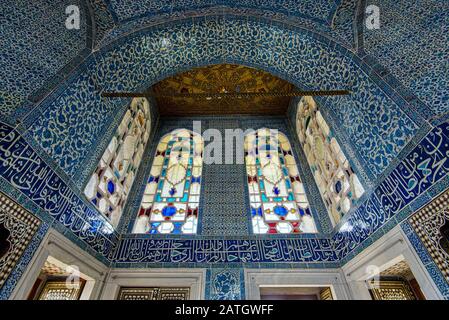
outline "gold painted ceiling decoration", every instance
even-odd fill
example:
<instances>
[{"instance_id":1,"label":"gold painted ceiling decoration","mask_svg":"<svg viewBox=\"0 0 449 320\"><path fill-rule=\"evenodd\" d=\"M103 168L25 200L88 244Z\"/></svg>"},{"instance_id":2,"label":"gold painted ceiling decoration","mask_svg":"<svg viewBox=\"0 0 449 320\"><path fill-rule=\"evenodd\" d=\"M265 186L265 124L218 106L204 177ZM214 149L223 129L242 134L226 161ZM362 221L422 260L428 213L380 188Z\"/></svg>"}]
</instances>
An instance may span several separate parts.
<instances>
[{"instance_id":1,"label":"gold painted ceiling decoration","mask_svg":"<svg viewBox=\"0 0 449 320\"><path fill-rule=\"evenodd\" d=\"M383 277L392 276L401 277L405 279L410 279L414 277L412 272L409 266L406 261L401 261L385 270L380 273L380 276Z\"/></svg>"},{"instance_id":2,"label":"gold painted ceiling decoration","mask_svg":"<svg viewBox=\"0 0 449 320\"><path fill-rule=\"evenodd\" d=\"M239 65L225 64L220 64L200 68L196 68L163 80L153 86L152 89L155 94L169 93L176 94L227 93L237 93L244 92L257 93L280 92L290 92L294 91L294 86L288 82L263 71ZM175 97L155 97L161 116L179 116L225 114L282 115L286 113L290 102L290 97L283 96L239 97L223 99L219 98Z\"/></svg>"},{"instance_id":3,"label":"gold painted ceiling decoration","mask_svg":"<svg viewBox=\"0 0 449 320\"><path fill-rule=\"evenodd\" d=\"M46 260L43 267L42 266L41 273L42 273L48 276L69 276L70 274L69 272L58 266L54 264L47 260Z\"/></svg>"}]
</instances>

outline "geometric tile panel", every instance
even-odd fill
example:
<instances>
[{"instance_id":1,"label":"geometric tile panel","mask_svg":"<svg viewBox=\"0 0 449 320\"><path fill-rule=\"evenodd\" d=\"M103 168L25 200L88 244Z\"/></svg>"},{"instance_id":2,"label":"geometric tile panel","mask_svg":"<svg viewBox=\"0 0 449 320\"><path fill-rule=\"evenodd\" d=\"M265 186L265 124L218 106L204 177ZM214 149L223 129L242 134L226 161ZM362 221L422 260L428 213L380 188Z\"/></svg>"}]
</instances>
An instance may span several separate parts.
<instances>
[{"instance_id":1,"label":"geometric tile panel","mask_svg":"<svg viewBox=\"0 0 449 320\"><path fill-rule=\"evenodd\" d=\"M41 221L7 197L7 196L0 192L0 276L0 288L1 288L21 257L24 251L37 231L40 225Z\"/></svg>"},{"instance_id":2,"label":"geometric tile panel","mask_svg":"<svg viewBox=\"0 0 449 320\"><path fill-rule=\"evenodd\" d=\"M385 270L380 273L380 277L400 277L407 280L411 279L414 277L411 271L409 266L406 261L401 261Z\"/></svg>"},{"instance_id":3,"label":"geometric tile panel","mask_svg":"<svg viewBox=\"0 0 449 320\"><path fill-rule=\"evenodd\" d=\"M378 284L379 287L374 288L370 290L371 295L372 293L373 300L416 300L416 299L409 285L406 281L383 281L381 280Z\"/></svg>"},{"instance_id":4,"label":"geometric tile panel","mask_svg":"<svg viewBox=\"0 0 449 320\"><path fill-rule=\"evenodd\" d=\"M446 192L434 200L409 218L409 222L429 253L431 257L442 273L448 283L449 283L449 255L448 248L442 247L441 242L442 238L445 237L440 231L443 226L449 222L449 191Z\"/></svg>"},{"instance_id":5,"label":"geometric tile panel","mask_svg":"<svg viewBox=\"0 0 449 320\"><path fill-rule=\"evenodd\" d=\"M41 270L41 273L46 275L49 276L61 277L70 275L70 272L69 272L62 268L46 260Z\"/></svg>"},{"instance_id":6,"label":"geometric tile panel","mask_svg":"<svg viewBox=\"0 0 449 320\"><path fill-rule=\"evenodd\" d=\"M242 165L223 165L205 165L203 175L205 188L202 196L204 205L202 208L203 217L199 217L202 219L202 235L246 235L249 233L248 226L248 213L245 205L247 201L243 181L244 175L244 169Z\"/></svg>"}]
</instances>

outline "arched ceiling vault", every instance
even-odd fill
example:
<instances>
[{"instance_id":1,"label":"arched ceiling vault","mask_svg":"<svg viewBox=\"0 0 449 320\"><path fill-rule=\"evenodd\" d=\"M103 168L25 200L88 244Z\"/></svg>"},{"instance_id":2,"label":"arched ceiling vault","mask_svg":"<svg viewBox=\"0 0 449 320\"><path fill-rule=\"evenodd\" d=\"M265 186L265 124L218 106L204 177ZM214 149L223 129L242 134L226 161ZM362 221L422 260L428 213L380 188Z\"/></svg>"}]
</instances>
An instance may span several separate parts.
<instances>
[{"instance_id":1,"label":"arched ceiling vault","mask_svg":"<svg viewBox=\"0 0 449 320\"><path fill-rule=\"evenodd\" d=\"M78 174L81 169L91 170L84 162L96 158L91 153L99 134L104 134L105 127L123 106L126 101L101 98L100 91L143 90L165 78L195 67L221 63L239 64L261 69L290 82L302 90L329 90L342 87L354 91L350 96L319 99L326 116L343 139L347 138L349 151L359 160L368 181L381 174L418 131L419 126L426 123L421 114L409 107L405 100L400 97L391 97L388 93L388 88L380 78L370 74L370 70L363 61L346 49L315 33L266 20L249 20L245 17L228 15L225 20L218 17L205 17L194 21L190 19L173 22L145 29L111 43L89 57L74 75L50 97L24 119L24 126L33 125L27 133L68 175L82 180L85 175Z\"/></svg>"},{"instance_id":2,"label":"arched ceiling vault","mask_svg":"<svg viewBox=\"0 0 449 320\"><path fill-rule=\"evenodd\" d=\"M258 8L226 6L222 3L193 8L187 2L185 7L152 10L144 6L163 3L134 1L143 5L144 13L134 15L131 1L120 1L129 7L130 16L114 7L116 0L88 0L91 19L84 18L80 32L68 32L58 18L65 5L76 2L84 9L85 1L67 0L54 5L54 1L44 0L32 1L38 10L24 1L4 2L0 4L3 19L0 64L0 120L16 125L18 133L2 123L2 136L12 138L19 151L13 153L20 161L3 161L3 176L12 175L8 183L22 183L23 189L8 191L26 202L29 208L42 205L43 190L30 185L29 176L35 175L51 189L61 193L54 198L68 206L68 213L50 201L41 208L70 225L74 235L82 237L96 251L108 258L118 242L118 235L109 228L100 230L97 243L91 233L99 231L95 224L85 233L78 228L76 215L103 224L105 220L95 210L84 206L79 191L97 164L124 112L128 101L101 99L101 91L142 90L166 78L191 69L219 63L239 64L260 69L287 81L302 89L332 89L345 85L354 91L350 96L318 99L323 115L336 133L346 154L354 161L363 181L372 181L365 202L347 218L347 224L329 240L323 241L336 259L351 257L355 250L363 250L363 244L374 231L400 221L447 186L447 123L443 123L448 113L447 37L449 24L447 14L449 2L434 0L372 0L382 11L381 29L372 31L364 29L363 10L356 2L343 0L332 15L316 16L312 7L301 6L298 14L287 5L287 11L265 5L268 1L257 2ZM13 152L3 149L10 159ZM2 139L5 145L12 144L6 139ZM13 171L25 169L17 175ZM303 1L301 5L314 3Z\"/></svg>"},{"instance_id":3,"label":"arched ceiling vault","mask_svg":"<svg viewBox=\"0 0 449 320\"><path fill-rule=\"evenodd\" d=\"M239 65L227 64L218 64L199 68L195 68L160 81L151 87L151 91L156 94L181 94L216 93L241 93L245 92L258 93L288 93L294 91L294 86L288 82L263 71ZM264 115L286 115L292 98L285 96L266 96L246 98L231 98L221 99L171 96L173 97L156 97L156 103L160 116L181 116L229 114Z\"/></svg>"},{"instance_id":4,"label":"arched ceiling vault","mask_svg":"<svg viewBox=\"0 0 449 320\"><path fill-rule=\"evenodd\" d=\"M355 91L351 97L337 97L320 99L328 119L341 131L341 136L357 143L349 152L358 156L361 166L366 168L368 178L376 177L384 171L415 134L418 140L429 128L431 121L442 121L447 113L447 77L444 73L444 62L439 63L444 55L433 55L432 48L445 51L437 34L421 24L409 26L413 31L423 29L434 43L423 43L422 32L414 32L419 38L415 49L424 48L430 64L425 66L423 59L417 59L418 68L410 68L415 62L410 60L400 61L400 50L384 33L392 32L397 35L402 27L383 19L383 29L374 34L364 30L360 12L360 3L351 0L337 1L302 2L297 7L288 1L271 5L269 1L261 1L256 8L242 2L225 5L221 2L209 2L194 8L187 2L184 6L164 7L162 2L144 1L128 2L89 0L87 8L92 17L83 20L81 33L69 33L65 38L55 34L65 31L55 28L56 32L42 39L39 47L26 47L23 55L20 46L11 45L11 54L0 57L4 72L1 77L5 90L0 93L2 113L1 119L10 123L20 120L26 125L37 121L38 125L28 133L71 177L89 156L84 149L93 142L83 136L102 133L102 120L96 130L91 123L84 128L84 121L72 122L77 118L60 116L56 124L50 115L69 102L74 111L80 103L93 106L107 118L126 101L120 100L104 102L98 98L98 91L145 88L164 78L195 67L219 63L233 63L258 68L288 81L303 89L334 89L345 85ZM426 0L432 5L425 11L417 9L416 13L434 20L432 26L441 27L445 4L436 5L433 0ZM44 57L49 61L58 56L57 63L44 63L32 59ZM399 2L407 12L417 8L415 3L403 4ZM5 9L6 15L15 15L20 3L10 10ZM378 6L386 8L389 0L377 0ZM84 108L78 117L88 117L92 113ZM34 20L30 30L40 30L39 22ZM40 0L42 7L52 12L53 7L45 6L46 0ZM32 19L31 12L22 11L23 16ZM61 47L71 55L60 56ZM53 46L54 39L61 40L58 47ZM407 74L401 71L403 65L409 68ZM10 65L18 68L16 73L10 71ZM169 48L161 46L168 38ZM383 59L377 62L370 54ZM384 15L392 20L395 15ZM26 60L34 66L27 67ZM413 38L409 31L408 38Z\"/></svg>"}]
</instances>

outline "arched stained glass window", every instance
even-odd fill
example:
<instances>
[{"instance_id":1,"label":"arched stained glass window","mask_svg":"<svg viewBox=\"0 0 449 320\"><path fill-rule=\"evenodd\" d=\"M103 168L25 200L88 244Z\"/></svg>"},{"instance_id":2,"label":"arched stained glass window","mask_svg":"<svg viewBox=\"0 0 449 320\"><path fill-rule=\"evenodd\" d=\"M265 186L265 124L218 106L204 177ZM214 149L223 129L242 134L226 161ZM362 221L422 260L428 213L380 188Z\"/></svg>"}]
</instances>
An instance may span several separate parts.
<instances>
[{"instance_id":1,"label":"arched stained glass window","mask_svg":"<svg viewBox=\"0 0 449 320\"><path fill-rule=\"evenodd\" d=\"M132 185L136 173L141 161L145 146L148 140L151 126L149 103L145 98L137 98L132 100L130 107L125 114L114 136L111 140L102 157L95 171L88 182L84 190L86 196L104 215L110 219L113 226L117 226L121 216L123 208Z\"/></svg>"},{"instance_id":2,"label":"arched stained glass window","mask_svg":"<svg viewBox=\"0 0 449 320\"><path fill-rule=\"evenodd\" d=\"M252 218L253 232L257 234L298 233L315 233L316 229L309 205L288 138L278 131L263 128L246 135L245 140L245 158Z\"/></svg>"},{"instance_id":3,"label":"arched stained glass window","mask_svg":"<svg viewBox=\"0 0 449 320\"><path fill-rule=\"evenodd\" d=\"M296 126L298 136L320 192L330 214L332 222L334 226L339 222L342 216L348 212L358 198L364 193L364 189L345 156L340 147L332 132L318 109L317 105L312 97L303 97L299 103L297 111Z\"/></svg>"},{"instance_id":4,"label":"arched stained glass window","mask_svg":"<svg viewBox=\"0 0 449 320\"><path fill-rule=\"evenodd\" d=\"M201 136L186 129L180 129L172 132L161 139L158 145L149 177L146 186L133 232L138 233L163 234L195 234L197 230L198 213L200 196L201 178L202 167L203 141Z\"/></svg>"}]
</instances>

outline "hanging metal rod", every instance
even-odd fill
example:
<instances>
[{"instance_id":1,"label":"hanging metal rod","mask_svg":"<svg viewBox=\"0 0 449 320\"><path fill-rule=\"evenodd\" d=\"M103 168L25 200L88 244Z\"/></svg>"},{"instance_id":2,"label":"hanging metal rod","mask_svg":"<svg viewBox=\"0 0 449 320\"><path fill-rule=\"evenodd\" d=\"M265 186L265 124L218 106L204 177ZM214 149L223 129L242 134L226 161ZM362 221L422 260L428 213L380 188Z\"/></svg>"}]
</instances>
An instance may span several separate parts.
<instances>
[{"instance_id":1,"label":"hanging metal rod","mask_svg":"<svg viewBox=\"0 0 449 320\"><path fill-rule=\"evenodd\" d=\"M267 97L290 97L313 96L330 96L347 95L351 93L349 90L318 90L316 91L304 91L282 92L232 92L210 93L162 93L140 92L103 92L100 96L110 98L126 97L169 98L187 98L208 99L235 98L244 98Z\"/></svg>"}]
</instances>

